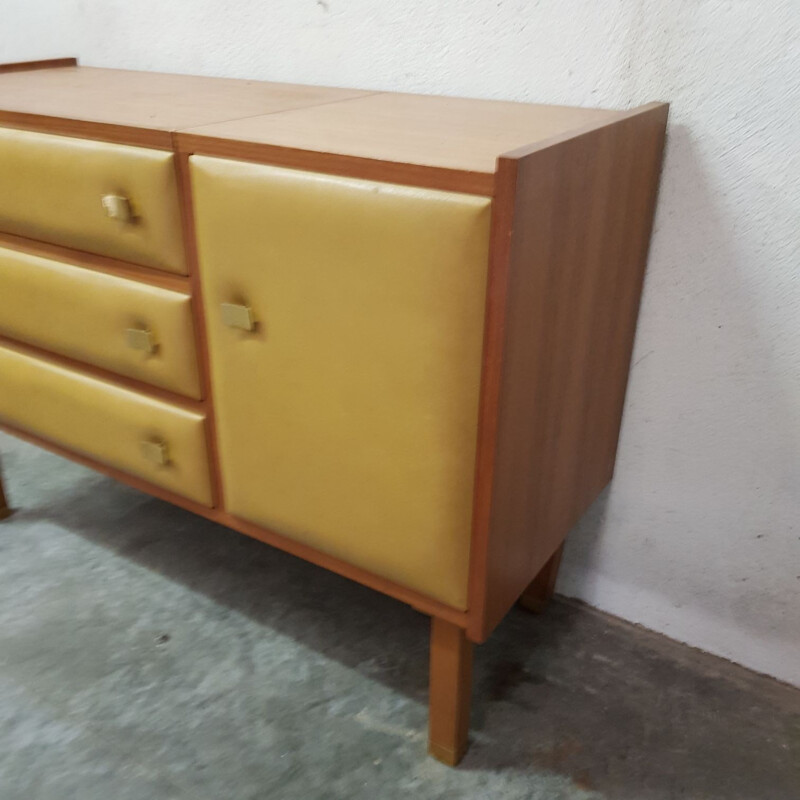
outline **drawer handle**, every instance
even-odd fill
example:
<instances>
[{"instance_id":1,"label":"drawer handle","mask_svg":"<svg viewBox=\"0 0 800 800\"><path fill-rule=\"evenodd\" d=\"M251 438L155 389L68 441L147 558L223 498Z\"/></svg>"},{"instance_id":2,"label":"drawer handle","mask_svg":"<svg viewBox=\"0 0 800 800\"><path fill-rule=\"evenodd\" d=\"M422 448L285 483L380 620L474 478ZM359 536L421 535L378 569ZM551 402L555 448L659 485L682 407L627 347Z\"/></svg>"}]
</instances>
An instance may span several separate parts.
<instances>
[{"instance_id":1,"label":"drawer handle","mask_svg":"<svg viewBox=\"0 0 800 800\"><path fill-rule=\"evenodd\" d=\"M147 354L152 354L156 351L157 347L153 334L149 329L128 328L126 331L126 339L128 347L135 350L141 351Z\"/></svg>"},{"instance_id":2,"label":"drawer handle","mask_svg":"<svg viewBox=\"0 0 800 800\"><path fill-rule=\"evenodd\" d=\"M247 331L253 331L256 324L253 314L252 309L248 306L240 304L222 303L221 308L222 318L223 322L226 326Z\"/></svg>"},{"instance_id":3,"label":"drawer handle","mask_svg":"<svg viewBox=\"0 0 800 800\"><path fill-rule=\"evenodd\" d=\"M157 465L162 466L169 464L169 455L167 443L162 440L144 440L140 442L141 452L145 459Z\"/></svg>"},{"instance_id":4,"label":"drawer handle","mask_svg":"<svg viewBox=\"0 0 800 800\"><path fill-rule=\"evenodd\" d=\"M123 196L115 195L104 195L102 198L102 205L108 217L112 219L127 223L131 222L134 217L129 199Z\"/></svg>"}]
</instances>

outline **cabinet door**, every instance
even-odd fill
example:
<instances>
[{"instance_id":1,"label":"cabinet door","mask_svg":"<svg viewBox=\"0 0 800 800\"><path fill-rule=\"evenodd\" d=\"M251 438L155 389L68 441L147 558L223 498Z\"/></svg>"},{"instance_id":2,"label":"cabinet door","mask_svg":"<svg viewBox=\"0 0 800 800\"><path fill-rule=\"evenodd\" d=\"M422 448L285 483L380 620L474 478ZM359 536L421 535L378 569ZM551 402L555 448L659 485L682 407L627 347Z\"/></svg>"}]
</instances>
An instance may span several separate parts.
<instances>
[{"instance_id":1,"label":"cabinet door","mask_svg":"<svg viewBox=\"0 0 800 800\"><path fill-rule=\"evenodd\" d=\"M197 156L191 162L200 264L207 323L225 502L230 512L458 608L466 608L468 566L490 215L489 198L378 183Z\"/></svg>"}]
</instances>

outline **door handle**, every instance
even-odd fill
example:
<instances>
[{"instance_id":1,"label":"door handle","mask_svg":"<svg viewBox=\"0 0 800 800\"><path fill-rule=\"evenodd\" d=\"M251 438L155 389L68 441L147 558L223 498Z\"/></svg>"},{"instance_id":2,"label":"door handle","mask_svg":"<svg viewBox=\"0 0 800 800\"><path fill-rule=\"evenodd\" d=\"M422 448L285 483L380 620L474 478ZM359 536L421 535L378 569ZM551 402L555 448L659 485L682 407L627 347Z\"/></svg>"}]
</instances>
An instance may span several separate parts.
<instances>
[{"instance_id":1,"label":"door handle","mask_svg":"<svg viewBox=\"0 0 800 800\"><path fill-rule=\"evenodd\" d=\"M109 194L102 197L102 205L108 217L126 223L133 221L134 217L130 201L127 197Z\"/></svg>"},{"instance_id":2,"label":"door handle","mask_svg":"<svg viewBox=\"0 0 800 800\"><path fill-rule=\"evenodd\" d=\"M150 462L160 466L164 466L169 464L169 450L166 442L158 439L142 440L140 446L143 457Z\"/></svg>"},{"instance_id":3,"label":"door handle","mask_svg":"<svg viewBox=\"0 0 800 800\"><path fill-rule=\"evenodd\" d=\"M256 322L252 310L249 306L242 304L222 303L221 307L222 321L226 326L252 332L255 328Z\"/></svg>"},{"instance_id":4,"label":"door handle","mask_svg":"<svg viewBox=\"0 0 800 800\"><path fill-rule=\"evenodd\" d=\"M126 329L126 341L128 346L132 349L141 351L147 354L151 354L155 352L157 347L153 334L149 329L131 328Z\"/></svg>"}]
</instances>

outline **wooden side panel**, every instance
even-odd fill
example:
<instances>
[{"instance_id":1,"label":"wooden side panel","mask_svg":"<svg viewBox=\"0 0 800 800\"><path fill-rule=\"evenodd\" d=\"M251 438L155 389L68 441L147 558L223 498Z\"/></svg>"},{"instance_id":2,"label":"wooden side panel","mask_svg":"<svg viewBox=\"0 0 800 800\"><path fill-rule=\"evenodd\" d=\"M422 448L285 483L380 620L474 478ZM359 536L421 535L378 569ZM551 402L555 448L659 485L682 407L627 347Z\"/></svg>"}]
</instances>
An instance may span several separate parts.
<instances>
[{"instance_id":1,"label":"wooden side panel","mask_svg":"<svg viewBox=\"0 0 800 800\"><path fill-rule=\"evenodd\" d=\"M660 170L668 105L652 103L612 122L499 158L488 296L470 586L470 639L483 641L561 544L569 530L612 477Z\"/></svg>"}]
</instances>

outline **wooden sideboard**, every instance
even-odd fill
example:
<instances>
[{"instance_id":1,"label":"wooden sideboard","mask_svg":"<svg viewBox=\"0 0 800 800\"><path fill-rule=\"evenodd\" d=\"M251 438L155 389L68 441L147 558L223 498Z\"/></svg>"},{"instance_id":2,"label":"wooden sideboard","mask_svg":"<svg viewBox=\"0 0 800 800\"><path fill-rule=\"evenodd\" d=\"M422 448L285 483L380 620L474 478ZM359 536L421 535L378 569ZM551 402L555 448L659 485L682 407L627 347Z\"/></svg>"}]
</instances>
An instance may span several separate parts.
<instances>
[{"instance_id":1,"label":"wooden sideboard","mask_svg":"<svg viewBox=\"0 0 800 800\"><path fill-rule=\"evenodd\" d=\"M612 477L661 163L668 106L659 102L624 112L87 68L63 59L0 67L0 421L2 429L168 501L394 597L432 617L429 750L438 759L455 765L467 748L473 643L483 642L516 602L538 609L552 593L563 543L571 527ZM0 486L0 517L9 511Z\"/></svg>"}]
</instances>

